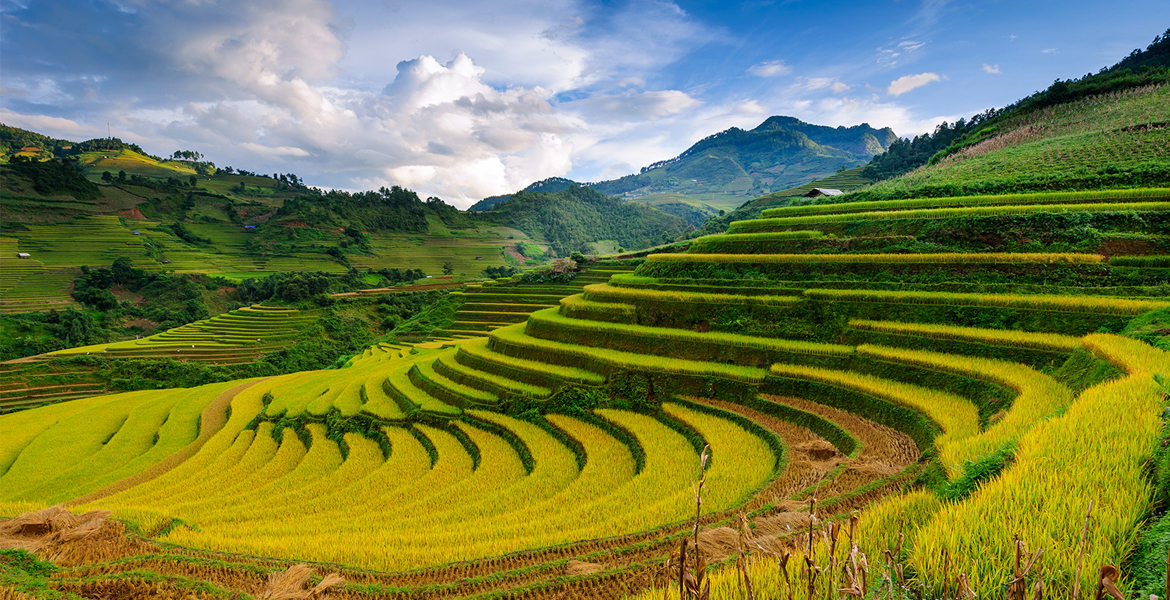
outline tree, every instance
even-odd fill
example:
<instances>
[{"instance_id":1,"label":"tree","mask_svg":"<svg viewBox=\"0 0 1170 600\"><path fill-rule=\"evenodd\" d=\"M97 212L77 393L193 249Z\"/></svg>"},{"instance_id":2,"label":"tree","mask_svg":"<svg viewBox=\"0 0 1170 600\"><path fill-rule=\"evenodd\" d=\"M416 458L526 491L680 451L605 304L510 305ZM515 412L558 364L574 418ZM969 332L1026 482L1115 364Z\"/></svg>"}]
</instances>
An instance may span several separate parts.
<instances>
[{"instance_id":1,"label":"tree","mask_svg":"<svg viewBox=\"0 0 1170 600\"><path fill-rule=\"evenodd\" d=\"M452 275L454 272L454 264L450 261L446 261L442 267L444 275Z\"/></svg>"},{"instance_id":2,"label":"tree","mask_svg":"<svg viewBox=\"0 0 1170 600\"><path fill-rule=\"evenodd\" d=\"M189 179L190 185L193 189L195 186L196 188L197 180L196 176L192 175Z\"/></svg>"},{"instance_id":3,"label":"tree","mask_svg":"<svg viewBox=\"0 0 1170 600\"><path fill-rule=\"evenodd\" d=\"M120 170L118 174L117 178L119 182L125 182L127 176L125 171L124 170Z\"/></svg>"},{"instance_id":4,"label":"tree","mask_svg":"<svg viewBox=\"0 0 1170 600\"><path fill-rule=\"evenodd\" d=\"M111 183L113 181L113 177L111 173L112 172L106 171L102 173L102 180L107 183Z\"/></svg>"}]
</instances>

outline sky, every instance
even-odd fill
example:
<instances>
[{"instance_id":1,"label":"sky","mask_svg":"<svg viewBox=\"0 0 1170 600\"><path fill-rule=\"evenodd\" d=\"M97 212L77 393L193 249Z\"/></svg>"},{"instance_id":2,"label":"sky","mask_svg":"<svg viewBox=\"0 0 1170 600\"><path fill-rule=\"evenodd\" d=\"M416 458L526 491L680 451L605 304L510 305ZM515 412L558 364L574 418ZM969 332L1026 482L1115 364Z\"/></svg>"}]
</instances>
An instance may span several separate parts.
<instances>
[{"instance_id":1,"label":"sky","mask_svg":"<svg viewBox=\"0 0 1170 600\"><path fill-rule=\"evenodd\" d=\"M1170 1L1003 0L743 1L585 0L0 0L0 123L76 141L112 134L158 156L195 149L220 166L296 174L313 186L357 191L398 184L463 208L485 196L513 192L546 177L561 176L584 182L615 178L678 154L702 138L730 127L753 128L771 115L789 115L820 125L889 127L903 137L930 131L938 124L1007 105L1062 78L1076 78L1116 62L1170 27Z\"/></svg>"}]
</instances>

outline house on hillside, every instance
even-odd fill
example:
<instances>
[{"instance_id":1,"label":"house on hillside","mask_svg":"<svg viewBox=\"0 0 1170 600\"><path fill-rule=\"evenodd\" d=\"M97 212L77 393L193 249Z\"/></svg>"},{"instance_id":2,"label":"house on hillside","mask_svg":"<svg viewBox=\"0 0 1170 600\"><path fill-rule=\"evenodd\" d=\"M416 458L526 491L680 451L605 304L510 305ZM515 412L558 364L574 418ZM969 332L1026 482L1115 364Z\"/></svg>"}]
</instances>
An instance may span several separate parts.
<instances>
[{"instance_id":1,"label":"house on hillside","mask_svg":"<svg viewBox=\"0 0 1170 600\"><path fill-rule=\"evenodd\" d=\"M841 195L845 192L837 189L823 188L813 188L810 192L806 193L803 197L814 198L824 196L836 196Z\"/></svg>"},{"instance_id":2,"label":"house on hillside","mask_svg":"<svg viewBox=\"0 0 1170 600\"><path fill-rule=\"evenodd\" d=\"M18 252L16 256L20 259L26 259L31 258L31 254L23 252Z\"/></svg>"}]
</instances>

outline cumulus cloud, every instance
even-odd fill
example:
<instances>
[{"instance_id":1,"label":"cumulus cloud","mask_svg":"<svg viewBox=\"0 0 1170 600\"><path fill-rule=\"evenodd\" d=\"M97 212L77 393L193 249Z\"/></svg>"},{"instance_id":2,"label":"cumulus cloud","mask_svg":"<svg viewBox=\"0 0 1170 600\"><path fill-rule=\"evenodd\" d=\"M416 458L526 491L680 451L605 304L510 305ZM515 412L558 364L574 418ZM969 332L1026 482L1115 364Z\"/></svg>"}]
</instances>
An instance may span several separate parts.
<instances>
[{"instance_id":1,"label":"cumulus cloud","mask_svg":"<svg viewBox=\"0 0 1170 600\"><path fill-rule=\"evenodd\" d=\"M1001 72L998 64L994 65L990 65L986 63L982 64L982 69L985 73L992 74L1000 74Z\"/></svg>"},{"instance_id":2,"label":"cumulus cloud","mask_svg":"<svg viewBox=\"0 0 1170 600\"><path fill-rule=\"evenodd\" d=\"M752 75L759 77L774 77L786 75L792 72L792 68L782 61L776 60L774 61L768 61L759 63L748 68L747 72Z\"/></svg>"},{"instance_id":3,"label":"cumulus cloud","mask_svg":"<svg viewBox=\"0 0 1170 600\"><path fill-rule=\"evenodd\" d=\"M899 96L912 90L940 80L941 78L938 74L930 72L913 75L907 75L892 81L887 90L887 93L894 96Z\"/></svg>"}]
</instances>

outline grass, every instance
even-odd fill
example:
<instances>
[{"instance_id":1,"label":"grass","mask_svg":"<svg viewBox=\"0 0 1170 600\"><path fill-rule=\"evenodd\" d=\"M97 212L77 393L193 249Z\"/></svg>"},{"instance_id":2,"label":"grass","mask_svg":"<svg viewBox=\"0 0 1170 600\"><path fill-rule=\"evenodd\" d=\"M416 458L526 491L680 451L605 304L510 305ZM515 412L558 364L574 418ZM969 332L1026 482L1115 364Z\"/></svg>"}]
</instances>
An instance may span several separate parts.
<instances>
[{"instance_id":1,"label":"grass","mask_svg":"<svg viewBox=\"0 0 1170 600\"><path fill-rule=\"evenodd\" d=\"M1050 311L1081 312L1134 316L1155 309L1170 307L1170 301L1143 300L1109 297L1047 295L987 294L974 294L939 292L912 292L869 290L809 289L804 292L805 297L818 300L873 303L995 307Z\"/></svg>"},{"instance_id":2,"label":"grass","mask_svg":"<svg viewBox=\"0 0 1170 600\"><path fill-rule=\"evenodd\" d=\"M383 427L393 449L389 459L366 437L346 434L347 453L340 452L327 423L308 422L304 438L265 421L253 431L244 427L251 416L263 410L266 395L315 395L311 377L295 374L267 380L235 395L229 421L194 456L155 478L120 491L100 502L152 532L174 517L199 525L199 529L171 528L164 540L200 548L335 561L381 569L404 569L646 529L687 517L690 476L680 477L680 468L697 471L697 459L691 441L652 417L619 410L599 410L598 415L633 435L647 451L643 471L635 478L633 458L625 444L599 428L571 417L551 415L548 421L578 442L588 459L579 464L573 450L537 426L496 413L469 410L473 422L455 422L446 429L416 424L414 433L400 427ZM58 478L83 492L93 486L73 476L117 453L145 449L154 432L171 427L192 436L191 419L200 405L230 383L195 390L141 392L103 399L103 404L52 424L17 414L15 422L43 423L44 430L26 447L16 468L5 475L5 495L44 499L51 485L29 476L34 465L68 465ZM720 511L739 502L770 478L777 458L759 436L720 416L669 404L666 411L710 441L716 458L708 477L720 485L707 499L706 511ZM363 382L399 358L377 360L373 354L336 373L353 379L358 370L369 372ZM63 445L54 441L63 436L76 436L83 422L92 441ZM516 447L537 459L526 476ZM427 514L428 528L419 531L416 515ZM338 544L360 533L362 543ZM90 411L106 410L100 421L93 421ZM121 430L106 444L100 443L112 430ZM66 413L61 406L40 414ZM6 430L14 415L0 418ZM158 440L174 448L165 433Z\"/></svg>"},{"instance_id":3,"label":"grass","mask_svg":"<svg viewBox=\"0 0 1170 600\"><path fill-rule=\"evenodd\" d=\"M981 206L956 208L917 209L803 216L765 218L754 220L732 222L729 233L741 233L768 232L779 228L797 226L809 226L822 224L901 219L945 219L1034 214L1039 213L1068 213L1163 212L1170 211L1170 202L1123 202L1113 203L1049 204L994 206Z\"/></svg>"},{"instance_id":4,"label":"grass","mask_svg":"<svg viewBox=\"0 0 1170 600\"><path fill-rule=\"evenodd\" d=\"M817 382L872 396L922 412L942 429L943 434L934 439L941 455L947 455L951 447L979 434L979 420L977 408L968 400L950 393L851 372L798 365L772 364L770 374L777 377ZM958 475L960 465L948 464L944 461L948 474L953 477Z\"/></svg>"},{"instance_id":5,"label":"grass","mask_svg":"<svg viewBox=\"0 0 1170 600\"><path fill-rule=\"evenodd\" d=\"M954 473L964 470L969 463L976 463L1015 444L1022 434L1070 405L1074 395L1072 391L1048 376L1025 366L1007 361L916 350L900 349L865 344L857 347L857 354L889 363L903 364L956 374L990 382L1015 392L1017 397L1010 407L986 430L963 441L940 447L940 457L948 472Z\"/></svg>"},{"instance_id":6,"label":"grass","mask_svg":"<svg viewBox=\"0 0 1170 600\"><path fill-rule=\"evenodd\" d=\"M1084 565L1120 564L1136 544L1136 535L1153 490L1143 474L1161 427L1161 414L1165 402L1151 374L1170 371L1166 355L1140 342L1105 334L1087 335L1085 346L1124 369L1129 376L1088 388L1064 414L1035 427L1021 438L1013 466L998 478L984 485L966 501L944 506L915 537L910 561L919 574L933 585L939 585L944 576L943 553L967 557L972 588L982 595L1000 590L1002 567L1010 563L1014 549L1001 524L1011 518L1016 532L1033 547L1045 550L1045 585L1059 589L1071 588L1079 556L1075 539L1089 501L1095 502L1084 559ZM1098 579L1094 568L1082 573L1081 589L1092 589ZM1031 507L1025 520L1012 518L1023 507Z\"/></svg>"},{"instance_id":7,"label":"grass","mask_svg":"<svg viewBox=\"0 0 1170 600\"><path fill-rule=\"evenodd\" d=\"M713 356L719 355L720 349L735 348L790 355L809 355L839 357L849 357L853 352L853 348L843 345L763 338L722 332L695 332L686 330L574 319L563 316L552 310L534 312L529 319L526 331L557 332L558 337L580 339L583 345L605 345L605 339L622 340L628 345L639 347L645 354L657 354L656 350L668 355L675 356L682 354L684 348L691 349L696 353L708 352Z\"/></svg>"},{"instance_id":8,"label":"grass","mask_svg":"<svg viewBox=\"0 0 1170 600\"><path fill-rule=\"evenodd\" d=\"M1126 189L1012 194L910 199L902 200L835 203L805 205L766 209L760 214L764 218L771 218L815 214L819 215L894 210L908 210L959 207L1094 203L1109 202L1131 202L1135 200L1161 200L1170 199L1170 189L1164 188Z\"/></svg>"},{"instance_id":9,"label":"grass","mask_svg":"<svg viewBox=\"0 0 1170 600\"><path fill-rule=\"evenodd\" d=\"M302 314L294 309L283 310L257 306L241 308L225 314L192 323L141 339L128 341L79 347L53 352L52 356L77 356L99 353L104 356L125 358L162 357L223 363L249 362L262 352L271 352L290 345L302 329L315 321L315 316Z\"/></svg>"},{"instance_id":10,"label":"grass","mask_svg":"<svg viewBox=\"0 0 1170 600\"><path fill-rule=\"evenodd\" d=\"M941 265L1024 264L1098 264L1106 260L1102 256L1091 254L1061 253L953 253L931 254L917 254L752 254L655 254L647 257L647 262L674 263L750 263L773 264L869 264L873 263L890 264L937 264Z\"/></svg>"},{"instance_id":11,"label":"grass","mask_svg":"<svg viewBox=\"0 0 1170 600\"><path fill-rule=\"evenodd\" d=\"M851 319L848 324L850 328L876 332L972 342L991 345L1045 350L1061 352L1071 352L1081 347L1082 341L1078 337L1058 334L1029 332L1010 330L997 330L946 325Z\"/></svg>"}]
</instances>

